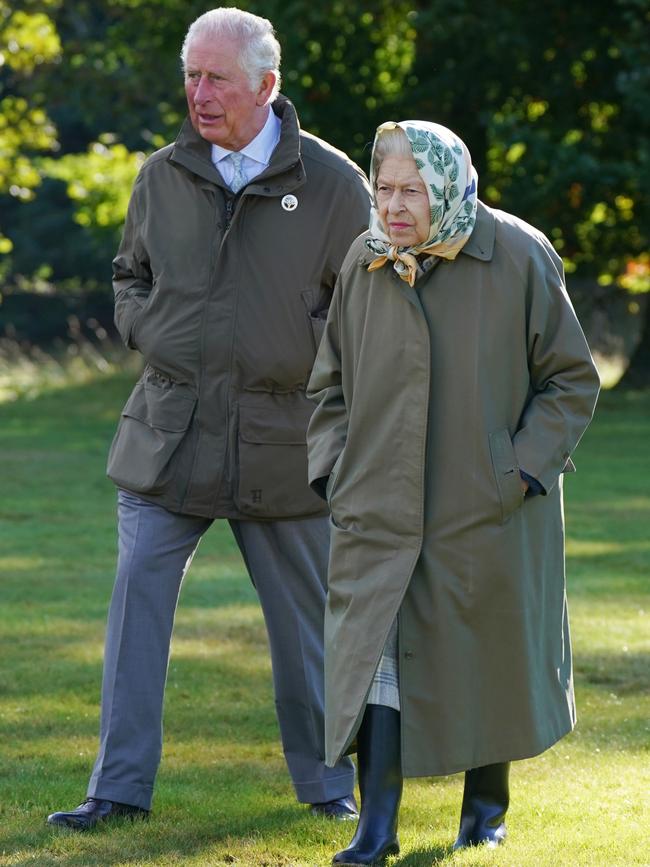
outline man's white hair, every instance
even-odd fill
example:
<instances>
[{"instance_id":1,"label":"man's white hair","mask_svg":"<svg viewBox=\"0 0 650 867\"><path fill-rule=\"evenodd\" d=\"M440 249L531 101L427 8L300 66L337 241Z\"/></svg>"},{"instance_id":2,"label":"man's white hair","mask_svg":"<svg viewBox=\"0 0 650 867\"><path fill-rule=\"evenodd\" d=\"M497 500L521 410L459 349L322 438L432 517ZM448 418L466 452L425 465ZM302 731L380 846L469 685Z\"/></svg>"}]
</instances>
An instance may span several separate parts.
<instances>
[{"instance_id":1,"label":"man's white hair","mask_svg":"<svg viewBox=\"0 0 650 867\"><path fill-rule=\"evenodd\" d=\"M239 66L247 76L253 91L258 88L265 73L272 72L276 75L276 82L269 101L273 101L279 92L281 79L280 72L281 50L271 22L267 19L234 7L226 8L221 7L209 11L197 18L190 26L185 37L181 52L182 65L185 71L189 46L197 36L225 37L240 44Z\"/></svg>"}]
</instances>

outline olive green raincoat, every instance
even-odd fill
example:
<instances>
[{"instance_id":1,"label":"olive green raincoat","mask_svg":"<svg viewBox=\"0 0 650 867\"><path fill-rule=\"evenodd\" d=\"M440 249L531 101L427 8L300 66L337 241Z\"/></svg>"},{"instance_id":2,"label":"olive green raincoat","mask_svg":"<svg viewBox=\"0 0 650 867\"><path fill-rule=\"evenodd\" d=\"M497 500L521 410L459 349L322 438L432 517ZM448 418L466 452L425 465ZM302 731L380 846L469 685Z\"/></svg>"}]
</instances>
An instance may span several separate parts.
<instances>
[{"instance_id":1,"label":"olive green raincoat","mask_svg":"<svg viewBox=\"0 0 650 867\"><path fill-rule=\"evenodd\" d=\"M410 288L389 265L369 274L366 268L373 257L359 237L344 262L308 391L319 402L308 431L310 480L316 488L326 479L333 524L326 623L326 762L331 765L352 745L375 669L394 618L398 616L403 773L407 776L438 775L539 754L572 729L575 719L571 653L564 576L563 473L572 470L571 454L592 416L600 381L564 286L561 262L546 238L530 225L479 203L476 227L454 262L441 261ZM523 498L519 469L540 481L545 494Z\"/></svg>"}]
</instances>

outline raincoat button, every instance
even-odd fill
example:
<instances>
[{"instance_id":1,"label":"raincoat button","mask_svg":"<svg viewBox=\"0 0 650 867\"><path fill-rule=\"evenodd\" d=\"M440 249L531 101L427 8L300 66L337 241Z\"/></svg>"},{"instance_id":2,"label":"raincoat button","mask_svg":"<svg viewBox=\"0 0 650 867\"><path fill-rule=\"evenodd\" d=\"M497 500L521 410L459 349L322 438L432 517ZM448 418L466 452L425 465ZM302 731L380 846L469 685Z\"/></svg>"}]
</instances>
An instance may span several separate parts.
<instances>
[{"instance_id":1,"label":"raincoat button","mask_svg":"<svg viewBox=\"0 0 650 867\"><path fill-rule=\"evenodd\" d=\"M405 659L409 660L414 658L414 653L411 651L405 651L404 656Z\"/></svg>"}]
</instances>

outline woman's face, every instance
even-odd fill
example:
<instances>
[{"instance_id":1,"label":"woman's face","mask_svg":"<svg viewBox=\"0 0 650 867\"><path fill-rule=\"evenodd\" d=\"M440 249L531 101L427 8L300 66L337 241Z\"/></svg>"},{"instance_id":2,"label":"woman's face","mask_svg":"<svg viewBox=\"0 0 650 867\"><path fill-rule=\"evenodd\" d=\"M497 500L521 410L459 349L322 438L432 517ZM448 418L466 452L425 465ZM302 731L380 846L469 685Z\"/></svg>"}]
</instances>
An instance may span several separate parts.
<instances>
[{"instance_id":1,"label":"woman's face","mask_svg":"<svg viewBox=\"0 0 650 867\"><path fill-rule=\"evenodd\" d=\"M414 158L409 156L387 156L381 164L376 180L375 194L379 217L392 243L403 247L412 246L427 241L430 229L430 207L426 186L419 173Z\"/></svg>"}]
</instances>

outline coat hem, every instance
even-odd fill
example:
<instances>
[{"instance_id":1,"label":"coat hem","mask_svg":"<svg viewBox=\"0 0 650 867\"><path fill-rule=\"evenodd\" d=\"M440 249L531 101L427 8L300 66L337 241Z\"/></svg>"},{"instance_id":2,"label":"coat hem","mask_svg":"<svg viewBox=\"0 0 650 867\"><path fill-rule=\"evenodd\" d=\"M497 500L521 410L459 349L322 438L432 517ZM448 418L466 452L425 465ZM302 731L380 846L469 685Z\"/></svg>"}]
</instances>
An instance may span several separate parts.
<instances>
[{"instance_id":1,"label":"coat hem","mask_svg":"<svg viewBox=\"0 0 650 867\"><path fill-rule=\"evenodd\" d=\"M402 773L405 778L427 777L434 776L447 776L463 772L471 768L475 768L498 763L524 760L536 757L549 749L574 729L571 724L567 729L556 735L543 745L538 747L523 748L518 750L490 753L486 753L483 757L472 759L470 764L459 762L442 765L438 764L431 767L423 766L421 756L416 769L403 763Z\"/></svg>"}]
</instances>

